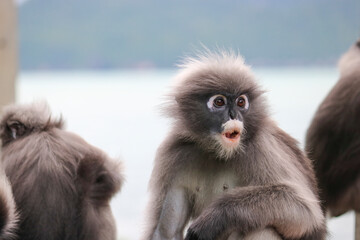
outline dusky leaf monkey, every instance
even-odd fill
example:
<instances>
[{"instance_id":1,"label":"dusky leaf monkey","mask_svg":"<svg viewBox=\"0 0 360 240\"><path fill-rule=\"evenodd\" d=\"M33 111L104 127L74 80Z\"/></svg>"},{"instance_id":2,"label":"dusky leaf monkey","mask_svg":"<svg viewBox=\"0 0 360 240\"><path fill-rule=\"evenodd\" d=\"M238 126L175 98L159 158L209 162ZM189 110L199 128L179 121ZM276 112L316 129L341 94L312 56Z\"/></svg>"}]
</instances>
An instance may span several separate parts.
<instances>
[{"instance_id":1,"label":"dusky leaf monkey","mask_svg":"<svg viewBox=\"0 0 360 240\"><path fill-rule=\"evenodd\" d=\"M320 195L322 202L323 209L331 216L338 216L350 210L360 211L360 38L342 57L339 62L340 75L340 79L328 94L318 108L308 129L306 139L306 150L308 157L314 161L315 170L319 183Z\"/></svg>"},{"instance_id":2,"label":"dusky leaf monkey","mask_svg":"<svg viewBox=\"0 0 360 240\"><path fill-rule=\"evenodd\" d=\"M173 120L172 129L158 150L150 182L151 199L148 205L148 224L143 240L183 240L185 228L191 219L186 235L186 240L247 239L293 239L325 239L326 229L317 194L317 187L311 162L300 149L296 140L279 128L269 115L268 106L272 102L263 97L264 92L256 82L256 78L240 56L227 52L213 53L209 52L204 55L188 59L177 76L176 83L165 111Z\"/></svg>"},{"instance_id":3,"label":"dusky leaf monkey","mask_svg":"<svg viewBox=\"0 0 360 240\"><path fill-rule=\"evenodd\" d=\"M110 199L119 191L123 181L123 177L120 163L109 158L104 152L92 146L76 135L63 129L63 121L52 117L47 105L43 103L26 105L15 105L7 107L0 122L0 135L2 142L2 158L3 166L12 186L14 197L19 213L19 228L17 232L19 239L28 240L116 240L116 225L109 204Z\"/></svg>"}]
</instances>

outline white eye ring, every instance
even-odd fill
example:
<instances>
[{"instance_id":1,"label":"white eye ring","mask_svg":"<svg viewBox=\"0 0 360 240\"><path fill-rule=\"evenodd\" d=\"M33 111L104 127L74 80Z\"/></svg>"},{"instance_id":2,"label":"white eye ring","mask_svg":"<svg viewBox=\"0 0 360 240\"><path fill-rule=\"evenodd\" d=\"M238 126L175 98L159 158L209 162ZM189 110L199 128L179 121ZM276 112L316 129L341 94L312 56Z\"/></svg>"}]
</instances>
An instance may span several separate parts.
<instances>
[{"instance_id":1,"label":"white eye ring","mask_svg":"<svg viewBox=\"0 0 360 240\"><path fill-rule=\"evenodd\" d=\"M236 102L237 106L243 109L247 110L249 107L249 103L248 99L246 95L243 95L239 96L236 100ZM239 102L242 98L245 102L245 105L240 105Z\"/></svg>"},{"instance_id":2,"label":"white eye ring","mask_svg":"<svg viewBox=\"0 0 360 240\"><path fill-rule=\"evenodd\" d=\"M215 95L211 97L207 103L207 105L209 109L220 108L226 105L227 103L226 97L222 95ZM219 99L223 100L223 105L218 105L214 102L217 100L221 100Z\"/></svg>"}]
</instances>

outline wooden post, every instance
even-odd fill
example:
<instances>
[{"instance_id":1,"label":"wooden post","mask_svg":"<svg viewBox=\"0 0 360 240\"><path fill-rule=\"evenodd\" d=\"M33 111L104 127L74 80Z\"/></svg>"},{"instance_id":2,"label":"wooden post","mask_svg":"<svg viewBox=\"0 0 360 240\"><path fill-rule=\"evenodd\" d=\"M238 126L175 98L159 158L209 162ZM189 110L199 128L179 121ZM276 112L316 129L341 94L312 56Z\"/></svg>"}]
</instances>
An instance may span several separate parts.
<instances>
[{"instance_id":1,"label":"wooden post","mask_svg":"<svg viewBox=\"0 0 360 240\"><path fill-rule=\"evenodd\" d=\"M15 81L17 74L17 68L18 64L17 57L17 14L16 3L12 0L0 0L0 113L3 106L15 101Z\"/></svg>"},{"instance_id":2,"label":"wooden post","mask_svg":"<svg viewBox=\"0 0 360 240\"><path fill-rule=\"evenodd\" d=\"M355 210L355 240L360 240L360 212L356 212Z\"/></svg>"}]
</instances>

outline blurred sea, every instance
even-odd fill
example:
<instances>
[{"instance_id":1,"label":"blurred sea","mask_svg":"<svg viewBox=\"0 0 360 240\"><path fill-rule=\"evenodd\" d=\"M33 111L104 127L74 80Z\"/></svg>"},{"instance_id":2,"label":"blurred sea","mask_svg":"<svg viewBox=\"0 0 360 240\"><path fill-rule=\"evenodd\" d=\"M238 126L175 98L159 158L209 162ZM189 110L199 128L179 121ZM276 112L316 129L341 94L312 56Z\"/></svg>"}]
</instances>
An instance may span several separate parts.
<instances>
[{"instance_id":1,"label":"blurred sea","mask_svg":"<svg viewBox=\"0 0 360 240\"><path fill-rule=\"evenodd\" d=\"M113 211L117 221L119 239L125 240L132 240L139 239L143 225L143 216L147 198L147 185L152 169L152 165L156 150L169 128L169 120L163 118L158 111L176 71L172 70L130 71L116 71L20 72L17 84L17 102L26 103L36 100L47 100L55 116L62 115L66 121L67 129L80 135L90 143L102 149L112 157L121 159L125 163L126 182L121 192L112 202ZM275 119L283 129L299 140L302 147L306 130L317 107L322 100L337 80L339 74L335 68L255 68L254 70L260 82L267 91L268 103ZM353 239L354 225L354 214L350 213L343 216L329 221L330 239L336 240Z\"/></svg>"}]
</instances>

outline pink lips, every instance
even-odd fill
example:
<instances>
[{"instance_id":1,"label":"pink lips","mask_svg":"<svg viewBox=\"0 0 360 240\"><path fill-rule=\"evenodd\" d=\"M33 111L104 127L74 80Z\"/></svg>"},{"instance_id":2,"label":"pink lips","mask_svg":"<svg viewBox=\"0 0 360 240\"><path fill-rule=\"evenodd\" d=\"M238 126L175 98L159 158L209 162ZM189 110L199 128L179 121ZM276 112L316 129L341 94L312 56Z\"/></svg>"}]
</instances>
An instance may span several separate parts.
<instances>
[{"instance_id":1,"label":"pink lips","mask_svg":"<svg viewBox=\"0 0 360 240\"><path fill-rule=\"evenodd\" d=\"M223 139L228 142L235 143L239 141L240 137L240 131L237 129L233 129L231 130L227 130L226 132L222 133Z\"/></svg>"},{"instance_id":2,"label":"pink lips","mask_svg":"<svg viewBox=\"0 0 360 240\"><path fill-rule=\"evenodd\" d=\"M236 130L232 130L234 131L229 131L224 133L224 135L227 139L231 141L235 141L239 139L240 137L240 132Z\"/></svg>"}]
</instances>

